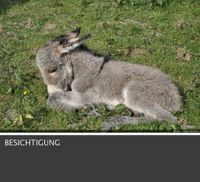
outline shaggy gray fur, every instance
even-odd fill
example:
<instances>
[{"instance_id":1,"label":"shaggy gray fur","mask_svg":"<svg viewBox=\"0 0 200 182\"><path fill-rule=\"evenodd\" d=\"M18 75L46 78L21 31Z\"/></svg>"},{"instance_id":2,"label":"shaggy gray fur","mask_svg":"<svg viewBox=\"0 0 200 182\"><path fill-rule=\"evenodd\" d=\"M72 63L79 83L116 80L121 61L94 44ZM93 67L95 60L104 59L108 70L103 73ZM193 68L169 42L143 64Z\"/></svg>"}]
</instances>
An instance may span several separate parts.
<instances>
[{"instance_id":1,"label":"shaggy gray fur","mask_svg":"<svg viewBox=\"0 0 200 182\"><path fill-rule=\"evenodd\" d=\"M107 105L111 108L119 104L124 104L133 111L139 112L145 114L143 119L137 117L133 118L124 117L120 118L118 117L106 121L104 125L104 129L108 129L117 124L123 125L129 123L136 124L140 121L148 121L153 120L162 121L166 120L171 121L176 121L176 118L170 112L175 112L180 110L182 105L181 98L177 88L169 78L170 77L157 69L149 66L122 62L110 60L107 60L103 57L96 56L82 46L81 45L84 40L89 36L81 37L83 38L78 37L79 30L75 30L75 31L59 37L50 42L38 51L36 58L37 63L48 89L49 94L48 103L51 107L57 108L67 112L74 108L79 108L86 105L103 103Z\"/></svg>"}]
</instances>

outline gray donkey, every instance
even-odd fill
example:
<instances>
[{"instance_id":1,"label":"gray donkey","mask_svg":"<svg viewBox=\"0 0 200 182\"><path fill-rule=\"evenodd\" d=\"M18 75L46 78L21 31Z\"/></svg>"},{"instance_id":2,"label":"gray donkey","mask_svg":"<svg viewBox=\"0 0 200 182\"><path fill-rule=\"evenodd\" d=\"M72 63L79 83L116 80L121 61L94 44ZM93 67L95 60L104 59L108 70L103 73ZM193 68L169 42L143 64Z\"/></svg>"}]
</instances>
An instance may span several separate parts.
<instances>
[{"instance_id":1,"label":"gray donkey","mask_svg":"<svg viewBox=\"0 0 200 182\"><path fill-rule=\"evenodd\" d=\"M79 36L80 28L77 29L65 35L61 35L48 43L37 52L36 61L48 90L49 97L48 100L48 105L51 107L60 109L67 112L75 108L103 103L111 108L119 104L124 104L134 112L143 113L144 116L140 117L130 117L122 116L114 117L105 121L103 128L107 130L119 123L121 125L128 124L137 124L140 122L155 121L176 121L176 118L170 113L181 110L182 104L181 97L176 86L172 82L166 74L155 68L144 65L134 64L110 60L108 60L102 56L98 56L92 53L86 47L82 45L83 41L90 37L90 34L80 37Z\"/></svg>"}]
</instances>

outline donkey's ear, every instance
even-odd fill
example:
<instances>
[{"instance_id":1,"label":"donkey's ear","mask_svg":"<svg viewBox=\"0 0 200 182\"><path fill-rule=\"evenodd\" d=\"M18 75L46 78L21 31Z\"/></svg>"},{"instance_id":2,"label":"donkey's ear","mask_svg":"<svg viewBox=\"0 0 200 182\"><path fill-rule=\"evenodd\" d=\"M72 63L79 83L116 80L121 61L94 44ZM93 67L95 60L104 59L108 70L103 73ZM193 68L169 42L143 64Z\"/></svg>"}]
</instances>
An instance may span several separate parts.
<instances>
[{"instance_id":1,"label":"donkey's ear","mask_svg":"<svg viewBox=\"0 0 200 182\"><path fill-rule=\"evenodd\" d=\"M71 32L67 34L67 38L70 39L76 38L79 34L81 29L82 28L78 27L76 29Z\"/></svg>"},{"instance_id":2,"label":"donkey's ear","mask_svg":"<svg viewBox=\"0 0 200 182\"><path fill-rule=\"evenodd\" d=\"M58 41L60 45L65 46L69 43L74 42L79 39L78 36L80 32L80 29L82 28L76 28L75 30L66 34L59 36L54 39L54 41Z\"/></svg>"},{"instance_id":3,"label":"donkey's ear","mask_svg":"<svg viewBox=\"0 0 200 182\"><path fill-rule=\"evenodd\" d=\"M61 44L60 43L60 47L59 50L61 54L66 53L70 53L68 52L72 51L81 45L84 41L84 40L88 39L91 35L89 34L87 34L81 37L74 37L63 42L65 43Z\"/></svg>"},{"instance_id":4,"label":"donkey's ear","mask_svg":"<svg viewBox=\"0 0 200 182\"><path fill-rule=\"evenodd\" d=\"M59 52L62 54L68 53L72 51L78 47L83 43L78 41L73 43L68 43L64 45L59 46Z\"/></svg>"}]
</instances>

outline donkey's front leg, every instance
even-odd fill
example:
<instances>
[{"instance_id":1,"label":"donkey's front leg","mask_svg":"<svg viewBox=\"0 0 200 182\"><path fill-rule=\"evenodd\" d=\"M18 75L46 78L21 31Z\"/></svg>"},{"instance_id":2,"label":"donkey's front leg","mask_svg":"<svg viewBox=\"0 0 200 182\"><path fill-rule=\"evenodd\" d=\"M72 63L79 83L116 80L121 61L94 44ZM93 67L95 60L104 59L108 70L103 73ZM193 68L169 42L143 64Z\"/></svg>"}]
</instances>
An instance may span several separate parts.
<instances>
[{"instance_id":1,"label":"donkey's front leg","mask_svg":"<svg viewBox=\"0 0 200 182\"><path fill-rule=\"evenodd\" d=\"M71 91L67 92L61 91L57 91L52 93L49 95L48 101L47 101L49 106L54 109L62 110L66 112L68 112L72 110L83 106L83 103L82 105L80 97L77 97L75 93Z\"/></svg>"}]
</instances>

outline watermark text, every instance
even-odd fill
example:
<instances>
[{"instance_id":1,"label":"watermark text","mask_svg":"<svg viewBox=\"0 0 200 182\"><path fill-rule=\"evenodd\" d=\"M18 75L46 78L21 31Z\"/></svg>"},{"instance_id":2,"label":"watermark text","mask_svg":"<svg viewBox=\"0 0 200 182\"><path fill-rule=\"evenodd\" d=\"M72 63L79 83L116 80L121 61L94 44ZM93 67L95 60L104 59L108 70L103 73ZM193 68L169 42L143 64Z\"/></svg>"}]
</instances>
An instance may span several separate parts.
<instances>
[{"instance_id":1,"label":"watermark text","mask_svg":"<svg viewBox=\"0 0 200 182\"><path fill-rule=\"evenodd\" d=\"M5 139L4 144L7 147L19 147L17 146L26 147L32 146L47 147L51 146L55 147L59 147L61 144L60 139Z\"/></svg>"}]
</instances>

